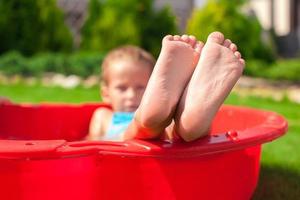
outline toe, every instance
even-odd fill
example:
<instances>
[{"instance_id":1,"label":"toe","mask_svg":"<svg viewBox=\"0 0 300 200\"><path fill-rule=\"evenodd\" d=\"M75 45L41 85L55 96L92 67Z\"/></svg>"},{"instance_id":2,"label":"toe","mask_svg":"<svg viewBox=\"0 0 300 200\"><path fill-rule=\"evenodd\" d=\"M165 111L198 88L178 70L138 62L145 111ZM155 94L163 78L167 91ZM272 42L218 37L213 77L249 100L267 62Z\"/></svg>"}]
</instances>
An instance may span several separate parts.
<instances>
[{"instance_id":1,"label":"toe","mask_svg":"<svg viewBox=\"0 0 300 200\"><path fill-rule=\"evenodd\" d=\"M182 38L178 35L174 35L173 39L174 37L174 41L180 41L181 39Z\"/></svg>"},{"instance_id":2,"label":"toe","mask_svg":"<svg viewBox=\"0 0 300 200\"><path fill-rule=\"evenodd\" d=\"M236 44L232 43L231 43L229 47L233 52L236 52L237 51L237 47Z\"/></svg>"},{"instance_id":3,"label":"toe","mask_svg":"<svg viewBox=\"0 0 300 200\"><path fill-rule=\"evenodd\" d=\"M166 35L163 39L163 41L172 41L173 40L173 36L171 35Z\"/></svg>"},{"instance_id":4,"label":"toe","mask_svg":"<svg viewBox=\"0 0 300 200\"><path fill-rule=\"evenodd\" d=\"M227 39L226 39L223 44L223 46L224 46L228 48L229 48L232 43L231 40Z\"/></svg>"},{"instance_id":5,"label":"toe","mask_svg":"<svg viewBox=\"0 0 300 200\"><path fill-rule=\"evenodd\" d=\"M204 46L204 43L202 41L198 41L195 46L195 51L199 53L201 53L202 50Z\"/></svg>"},{"instance_id":6,"label":"toe","mask_svg":"<svg viewBox=\"0 0 300 200\"><path fill-rule=\"evenodd\" d=\"M189 37L189 43L194 49L195 47L195 46L197 42L197 40L195 36L191 35Z\"/></svg>"},{"instance_id":7,"label":"toe","mask_svg":"<svg viewBox=\"0 0 300 200\"><path fill-rule=\"evenodd\" d=\"M244 67L245 65L245 60L242 58L240 58L239 61Z\"/></svg>"},{"instance_id":8,"label":"toe","mask_svg":"<svg viewBox=\"0 0 300 200\"><path fill-rule=\"evenodd\" d=\"M212 32L208 37L207 42L210 43L210 42L214 43L223 44L224 40L224 35L220 32Z\"/></svg>"},{"instance_id":9,"label":"toe","mask_svg":"<svg viewBox=\"0 0 300 200\"><path fill-rule=\"evenodd\" d=\"M239 59L241 58L241 53L237 51L233 53L235 54L234 55Z\"/></svg>"},{"instance_id":10,"label":"toe","mask_svg":"<svg viewBox=\"0 0 300 200\"><path fill-rule=\"evenodd\" d=\"M181 40L187 43L189 43L189 39L190 40L188 35L182 35L181 38Z\"/></svg>"},{"instance_id":11,"label":"toe","mask_svg":"<svg viewBox=\"0 0 300 200\"><path fill-rule=\"evenodd\" d=\"M166 35L164 38L164 39L169 40L173 40L173 35Z\"/></svg>"}]
</instances>

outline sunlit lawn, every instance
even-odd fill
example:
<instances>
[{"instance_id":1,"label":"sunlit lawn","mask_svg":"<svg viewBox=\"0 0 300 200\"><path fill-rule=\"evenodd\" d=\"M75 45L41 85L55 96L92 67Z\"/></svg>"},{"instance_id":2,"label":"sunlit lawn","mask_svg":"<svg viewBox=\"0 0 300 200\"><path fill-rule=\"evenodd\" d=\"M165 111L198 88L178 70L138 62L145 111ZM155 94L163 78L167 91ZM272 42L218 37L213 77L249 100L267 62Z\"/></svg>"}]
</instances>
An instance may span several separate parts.
<instances>
[{"instance_id":1,"label":"sunlit lawn","mask_svg":"<svg viewBox=\"0 0 300 200\"><path fill-rule=\"evenodd\" d=\"M230 104L248 106L275 111L285 116L289 123L289 130L287 135L271 143L265 144L263 149L261 173L259 184L253 199L266 200L292 200L300 198L300 115L300 105L286 101L277 102L269 99L263 99L255 97L240 97L232 93L225 103ZM29 102L33 103L46 102L60 102L77 103L95 101L99 101L100 97L98 88L91 88L87 89L80 87L68 90L56 87L28 86L20 85L0 85L0 95L6 96L17 102Z\"/></svg>"}]
</instances>

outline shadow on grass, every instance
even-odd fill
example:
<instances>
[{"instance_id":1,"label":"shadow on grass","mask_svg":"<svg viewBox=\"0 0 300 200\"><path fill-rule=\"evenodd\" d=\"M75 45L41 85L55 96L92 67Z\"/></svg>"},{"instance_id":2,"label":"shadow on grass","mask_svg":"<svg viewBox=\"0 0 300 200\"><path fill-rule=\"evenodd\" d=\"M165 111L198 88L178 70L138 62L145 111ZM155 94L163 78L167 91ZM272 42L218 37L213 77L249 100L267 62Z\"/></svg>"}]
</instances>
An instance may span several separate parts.
<instances>
[{"instance_id":1,"label":"shadow on grass","mask_svg":"<svg viewBox=\"0 0 300 200\"><path fill-rule=\"evenodd\" d=\"M292 171L288 169L283 169L279 167L273 166L275 167L269 166L262 166L261 169L259 182L256 190L253 196L252 200L294 200L299 199L300 195L300 174L296 172Z\"/></svg>"}]
</instances>

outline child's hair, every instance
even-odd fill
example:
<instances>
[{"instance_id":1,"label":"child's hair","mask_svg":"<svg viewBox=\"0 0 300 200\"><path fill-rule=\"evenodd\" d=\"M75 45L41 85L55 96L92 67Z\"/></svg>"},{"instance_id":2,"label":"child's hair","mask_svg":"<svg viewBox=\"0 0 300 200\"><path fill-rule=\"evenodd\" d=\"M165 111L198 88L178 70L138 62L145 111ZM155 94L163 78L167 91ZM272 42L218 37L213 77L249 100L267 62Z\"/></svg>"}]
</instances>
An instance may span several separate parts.
<instances>
[{"instance_id":1,"label":"child's hair","mask_svg":"<svg viewBox=\"0 0 300 200\"><path fill-rule=\"evenodd\" d=\"M108 74L108 69L114 61L119 60L139 61L146 62L144 63L148 64L152 72L156 61L154 57L151 54L139 47L131 45L126 45L128 46L122 46L113 50L109 52L103 61L102 65L101 82L105 84L107 84L108 80L107 81Z\"/></svg>"}]
</instances>

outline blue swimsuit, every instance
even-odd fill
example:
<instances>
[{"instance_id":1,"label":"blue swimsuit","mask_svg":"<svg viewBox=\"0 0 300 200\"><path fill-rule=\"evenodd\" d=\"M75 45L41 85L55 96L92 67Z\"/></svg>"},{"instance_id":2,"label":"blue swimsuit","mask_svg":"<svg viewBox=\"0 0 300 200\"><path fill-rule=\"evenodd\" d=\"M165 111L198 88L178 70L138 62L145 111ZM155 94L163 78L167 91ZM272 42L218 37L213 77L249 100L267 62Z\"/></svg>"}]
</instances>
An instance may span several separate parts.
<instances>
[{"instance_id":1,"label":"blue swimsuit","mask_svg":"<svg viewBox=\"0 0 300 200\"><path fill-rule=\"evenodd\" d=\"M134 113L128 112L115 112L112 117L112 120L110 125L105 136L104 135L103 140L118 141L122 140L123 137L122 137L125 131L128 127L132 120L134 116Z\"/></svg>"}]
</instances>

